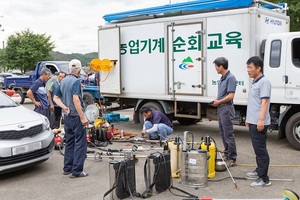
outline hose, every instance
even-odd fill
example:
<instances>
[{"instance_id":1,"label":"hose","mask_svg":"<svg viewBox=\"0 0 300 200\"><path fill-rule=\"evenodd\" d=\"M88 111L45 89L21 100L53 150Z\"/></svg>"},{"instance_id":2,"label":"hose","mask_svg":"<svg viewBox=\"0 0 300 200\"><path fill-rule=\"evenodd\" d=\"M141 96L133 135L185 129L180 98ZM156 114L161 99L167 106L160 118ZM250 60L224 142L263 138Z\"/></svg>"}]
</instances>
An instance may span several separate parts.
<instances>
[{"instance_id":1,"label":"hose","mask_svg":"<svg viewBox=\"0 0 300 200\"><path fill-rule=\"evenodd\" d=\"M269 165L269 167L300 167L300 164L289 165L283 164L272 164L274 165ZM251 167L255 167L258 165L254 164L249 164L237 163L237 166Z\"/></svg>"},{"instance_id":2,"label":"hose","mask_svg":"<svg viewBox=\"0 0 300 200\"><path fill-rule=\"evenodd\" d=\"M290 182L294 182L294 180L293 179L289 179L273 178L268 179L271 181L277 181ZM217 179L208 179L209 182L218 182L224 180L228 178L232 178L230 176L226 176L228 177L225 177ZM247 180L254 180L253 178L245 177L241 177L233 176L234 179Z\"/></svg>"}]
</instances>

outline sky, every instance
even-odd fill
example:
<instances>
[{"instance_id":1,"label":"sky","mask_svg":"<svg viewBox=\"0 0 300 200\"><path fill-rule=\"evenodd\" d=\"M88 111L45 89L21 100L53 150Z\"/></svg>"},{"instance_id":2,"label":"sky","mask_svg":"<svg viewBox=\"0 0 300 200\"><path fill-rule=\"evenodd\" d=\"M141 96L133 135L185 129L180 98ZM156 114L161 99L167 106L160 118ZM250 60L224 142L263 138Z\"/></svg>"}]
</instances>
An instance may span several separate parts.
<instances>
[{"instance_id":1,"label":"sky","mask_svg":"<svg viewBox=\"0 0 300 200\"><path fill-rule=\"evenodd\" d=\"M50 36L56 47L53 51L57 51L68 54L73 53L83 53L98 52L97 40L98 38L97 34L98 26L106 24L102 17L106 14L156 6L164 5L172 3L186 2L190 0L50 0L52 1L46 0L0 0L0 32L1 50L6 44L7 38L11 35L22 32L27 29L31 30L34 34L46 34L46 36Z\"/></svg>"}]
</instances>

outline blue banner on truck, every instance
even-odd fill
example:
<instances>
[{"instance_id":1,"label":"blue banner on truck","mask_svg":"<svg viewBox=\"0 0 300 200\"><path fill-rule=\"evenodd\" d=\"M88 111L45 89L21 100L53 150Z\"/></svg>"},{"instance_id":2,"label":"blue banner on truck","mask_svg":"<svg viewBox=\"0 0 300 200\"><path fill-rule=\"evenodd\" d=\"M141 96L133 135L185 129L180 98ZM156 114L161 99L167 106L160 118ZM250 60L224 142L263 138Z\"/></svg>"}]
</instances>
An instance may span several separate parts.
<instances>
[{"instance_id":1,"label":"blue banner on truck","mask_svg":"<svg viewBox=\"0 0 300 200\"><path fill-rule=\"evenodd\" d=\"M252 0L196 0L194 1L172 4L161 6L147 8L135 10L110 14L104 15L103 18L105 21L110 22L123 19L130 17L144 16L153 15L161 15L171 13L183 12L194 11L202 11L214 9L225 9L238 8L247 7L251 6L252 2Z\"/></svg>"}]
</instances>

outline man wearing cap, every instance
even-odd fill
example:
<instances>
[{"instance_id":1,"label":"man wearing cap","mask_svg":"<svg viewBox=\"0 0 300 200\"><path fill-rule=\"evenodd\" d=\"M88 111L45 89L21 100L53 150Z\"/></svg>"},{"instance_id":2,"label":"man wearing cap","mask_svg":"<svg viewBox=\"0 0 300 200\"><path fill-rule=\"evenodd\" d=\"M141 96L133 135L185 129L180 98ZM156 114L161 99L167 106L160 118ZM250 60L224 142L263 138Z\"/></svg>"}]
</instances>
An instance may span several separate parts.
<instances>
[{"instance_id":1,"label":"man wearing cap","mask_svg":"<svg viewBox=\"0 0 300 200\"><path fill-rule=\"evenodd\" d=\"M49 107L50 105L46 90L46 83L50 77L51 71L47 68L43 68L41 71L41 76L35 81L27 92L27 95L32 102L33 102L35 106L34 111L39 113L47 117L49 120L50 122L50 111Z\"/></svg>"},{"instance_id":2,"label":"man wearing cap","mask_svg":"<svg viewBox=\"0 0 300 200\"><path fill-rule=\"evenodd\" d=\"M65 150L63 174L67 175L71 174L70 178L85 177L89 175L83 171L83 170L87 147L86 135L86 131L85 126L88 125L88 121L84 115L84 107L82 89L80 80L81 62L76 59L72 59L69 64L69 74L62 80L58 90L54 93L54 100L60 107L66 111L65 121L64 127L66 139L66 145Z\"/></svg>"}]
</instances>

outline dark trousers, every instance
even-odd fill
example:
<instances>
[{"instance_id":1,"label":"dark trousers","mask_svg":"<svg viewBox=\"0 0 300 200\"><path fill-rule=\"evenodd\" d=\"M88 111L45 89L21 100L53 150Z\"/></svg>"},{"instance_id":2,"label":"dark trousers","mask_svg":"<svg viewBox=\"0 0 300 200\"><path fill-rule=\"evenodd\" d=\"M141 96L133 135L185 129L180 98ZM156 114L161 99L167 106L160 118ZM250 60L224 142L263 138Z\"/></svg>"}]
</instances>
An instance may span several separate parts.
<instances>
[{"instance_id":1,"label":"dark trousers","mask_svg":"<svg viewBox=\"0 0 300 200\"><path fill-rule=\"evenodd\" d=\"M50 123L51 120L50 117L50 109L45 109L42 107L35 106L34 111L47 117Z\"/></svg>"},{"instance_id":2,"label":"dark trousers","mask_svg":"<svg viewBox=\"0 0 300 200\"><path fill-rule=\"evenodd\" d=\"M54 114L53 119L51 125L52 123L51 127L52 129L56 128L60 128L60 124L62 113L62 108L57 106L55 106L54 109Z\"/></svg>"},{"instance_id":3,"label":"dark trousers","mask_svg":"<svg viewBox=\"0 0 300 200\"><path fill-rule=\"evenodd\" d=\"M224 147L224 153L227 158L231 160L236 161L237 154L235 138L234 133L232 120L233 120L235 115L235 111L233 105L225 104L218 106L218 116L219 128L219 132L222 138L222 140Z\"/></svg>"},{"instance_id":4,"label":"dark trousers","mask_svg":"<svg viewBox=\"0 0 300 200\"><path fill-rule=\"evenodd\" d=\"M259 177L261 178L266 182L270 181L269 180L268 173L269 164L270 160L266 145L267 134L267 130L268 126L265 126L264 130L261 132L260 133L257 129L257 125L253 124L249 124L249 131L252 143L253 148L256 156L256 159L257 167L255 171L257 172Z\"/></svg>"},{"instance_id":5,"label":"dark trousers","mask_svg":"<svg viewBox=\"0 0 300 200\"><path fill-rule=\"evenodd\" d=\"M72 171L72 175L77 176L83 171L84 163L86 155L87 149L87 145L86 130L84 126L82 124L79 116L65 116L65 122L64 127L66 139L66 143L64 161L64 166L63 170L66 172Z\"/></svg>"}]
</instances>

